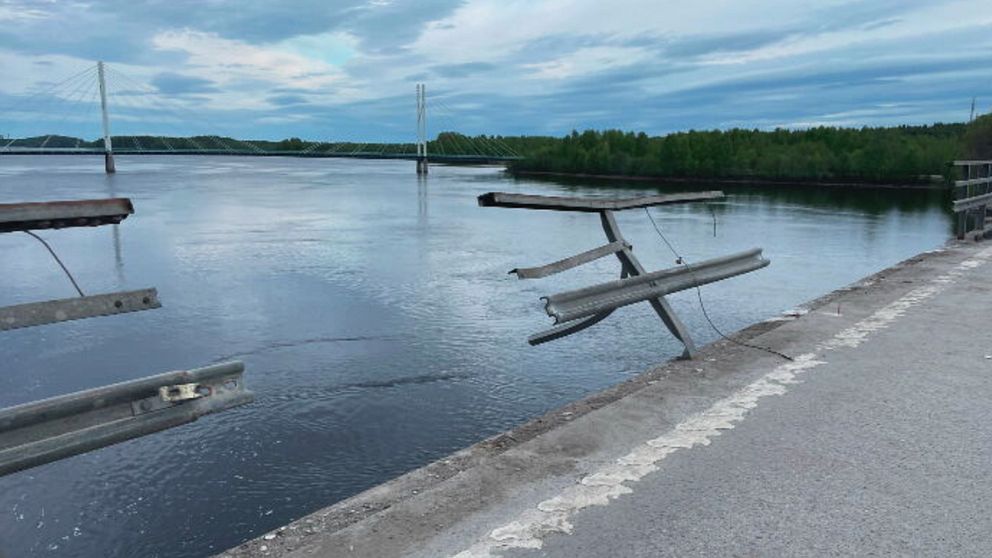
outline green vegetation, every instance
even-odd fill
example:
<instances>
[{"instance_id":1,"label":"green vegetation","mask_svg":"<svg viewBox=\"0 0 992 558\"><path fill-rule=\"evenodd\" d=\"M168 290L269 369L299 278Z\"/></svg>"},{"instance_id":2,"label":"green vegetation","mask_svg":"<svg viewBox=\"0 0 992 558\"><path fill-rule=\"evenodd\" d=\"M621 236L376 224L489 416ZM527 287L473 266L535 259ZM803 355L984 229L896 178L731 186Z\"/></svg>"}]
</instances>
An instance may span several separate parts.
<instances>
[{"instance_id":1,"label":"green vegetation","mask_svg":"<svg viewBox=\"0 0 992 558\"><path fill-rule=\"evenodd\" d=\"M992 158L992 115L985 115L968 124L959 123L860 129L821 127L805 130L760 130L688 131L657 137L615 130L575 132L560 138L541 136L467 136L454 132L443 132L428 143L429 154L521 155L523 159L510 163L511 172L538 172L692 179L764 179L790 181L892 182L899 183L928 182L935 176L950 177L949 161L965 158ZM296 137L278 141L237 139L214 136L198 136L187 138L147 136L114 136L114 146L120 150L313 152L360 153L413 153L413 143L311 143ZM14 140L13 147L102 147L102 142L62 136L43 136Z\"/></svg>"},{"instance_id":2,"label":"green vegetation","mask_svg":"<svg viewBox=\"0 0 992 558\"><path fill-rule=\"evenodd\" d=\"M984 136L977 133L975 124L937 124L930 126L909 126L853 129L820 127L806 130L783 130L765 131L736 129L724 131L690 131L655 137L616 130L575 132L561 139L548 140L538 149L527 153L526 159L512 163L512 170L611 175L692 178L755 178L789 180L831 180L869 182L895 181L902 182L926 181L932 175L946 175L949 171L948 162L962 156L966 137L979 136L992 146L992 126L984 126Z\"/></svg>"},{"instance_id":3,"label":"green vegetation","mask_svg":"<svg viewBox=\"0 0 992 558\"><path fill-rule=\"evenodd\" d=\"M963 158L983 160L988 159L992 159L992 114L979 117L969 125L964 135L963 145L959 159Z\"/></svg>"}]
</instances>

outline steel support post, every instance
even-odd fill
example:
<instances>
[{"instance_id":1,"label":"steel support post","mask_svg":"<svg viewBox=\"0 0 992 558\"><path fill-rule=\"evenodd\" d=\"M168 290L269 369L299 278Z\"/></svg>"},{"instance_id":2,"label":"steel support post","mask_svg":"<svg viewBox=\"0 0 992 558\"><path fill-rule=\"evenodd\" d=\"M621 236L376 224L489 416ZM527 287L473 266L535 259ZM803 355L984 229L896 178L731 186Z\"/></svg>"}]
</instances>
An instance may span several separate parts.
<instances>
[{"instance_id":1,"label":"steel support post","mask_svg":"<svg viewBox=\"0 0 992 558\"><path fill-rule=\"evenodd\" d=\"M662 321L669 330L684 346L682 358L690 359L696 354L696 347L685 326L677 316L664 296L648 300L649 302ZM629 245L619 229L612 211L607 210L599 212L603 229L610 242L623 242ZM615 253L628 276L637 276L645 273L645 269L632 253L632 249L625 249Z\"/></svg>"}]
</instances>

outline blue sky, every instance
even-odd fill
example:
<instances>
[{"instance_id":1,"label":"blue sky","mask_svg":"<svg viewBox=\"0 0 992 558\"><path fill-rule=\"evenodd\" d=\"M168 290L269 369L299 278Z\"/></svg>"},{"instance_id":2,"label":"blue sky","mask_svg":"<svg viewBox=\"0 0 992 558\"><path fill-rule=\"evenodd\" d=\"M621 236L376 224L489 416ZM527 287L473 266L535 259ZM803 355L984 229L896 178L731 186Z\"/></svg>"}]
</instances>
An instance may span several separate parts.
<instances>
[{"instance_id":1,"label":"blue sky","mask_svg":"<svg viewBox=\"0 0 992 558\"><path fill-rule=\"evenodd\" d=\"M0 0L0 135L56 133L99 136L91 67L96 59L107 62L114 134L166 133L176 135L210 133L255 138L300 137L313 140L412 141L415 131L415 82L427 83L430 133L453 129L467 133L560 135L577 128L622 128L657 134L686 129L885 125L965 121L974 95L982 112L992 106L992 13L986 0L938 1L904 0L701 0L694 2L657 0L325 0L275 1ZM58 84L81 71L81 78Z\"/></svg>"}]
</instances>

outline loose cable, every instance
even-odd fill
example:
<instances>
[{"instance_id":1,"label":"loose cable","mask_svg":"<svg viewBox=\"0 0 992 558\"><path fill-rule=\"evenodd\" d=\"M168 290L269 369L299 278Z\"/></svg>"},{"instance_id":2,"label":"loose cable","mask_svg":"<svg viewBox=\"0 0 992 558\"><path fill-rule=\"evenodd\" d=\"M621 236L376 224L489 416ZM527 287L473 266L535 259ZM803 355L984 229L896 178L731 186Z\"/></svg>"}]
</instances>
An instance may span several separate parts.
<instances>
[{"instance_id":1,"label":"loose cable","mask_svg":"<svg viewBox=\"0 0 992 558\"><path fill-rule=\"evenodd\" d=\"M794 358L783 353L767 347L752 344L735 339L723 333L713 322L708 313L701 294L701 289L697 278L692 267L678 252L665 236L650 213L646 206L644 210L656 232L676 258L676 263L683 266L689 271L692 278L701 310L704 317L710 326L719 336L728 341L741 346L770 353L790 361L794 361Z\"/></svg>"},{"instance_id":2,"label":"loose cable","mask_svg":"<svg viewBox=\"0 0 992 558\"><path fill-rule=\"evenodd\" d=\"M80 297L84 297L85 295L72 275L64 264L55 252L47 242L35 233L28 231L21 231L33 237L44 245L49 252L62 269L78 293Z\"/></svg>"}]
</instances>

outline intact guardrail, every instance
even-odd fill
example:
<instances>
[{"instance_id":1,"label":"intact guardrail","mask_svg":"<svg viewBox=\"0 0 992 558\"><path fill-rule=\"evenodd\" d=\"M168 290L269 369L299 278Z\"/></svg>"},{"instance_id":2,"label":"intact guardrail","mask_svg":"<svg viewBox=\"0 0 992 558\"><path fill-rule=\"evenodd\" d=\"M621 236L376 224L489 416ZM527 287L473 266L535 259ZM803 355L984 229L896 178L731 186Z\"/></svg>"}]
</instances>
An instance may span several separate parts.
<instances>
[{"instance_id":1,"label":"intact guardrail","mask_svg":"<svg viewBox=\"0 0 992 558\"><path fill-rule=\"evenodd\" d=\"M757 270L768 265L769 261L762 257L760 248L706 261L648 273L633 253L633 246L625 240L615 220L614 211L663 205L718 200L725 196L719 190L628 198L579 198L491 192L478 197L479 206L598 213L608 243L604 245L546 265L510 270L521 280L547 277L611 255L616 256L621 264L620 279L580 289L543 297L547 314L555 319L555 326L530 336L527 341L533 346L577 333L603 320L618 308L641 302L648 302L668 329L684 346L683 358L692 358L697 350L689 333L666 299L665 295Z\"/></svg>"},{"instance_id":2,"label":"intact guardrail","mask_svg":"<svg viewBox=\"0 0 992 558\"><path fill-rule=\"evenodd\" d=\"M0 410L0 476L8 474L191 422L203 415L226 410L253 401L253 394L245 389L243 381L244 364L236 361L198 369L165 373L42 400ZM151 288L86 296L48 242L31 231L37 230L116 225L135 212L128 198L107 199L0 204L0 233L25 232L41 242L55 259L79 293L78 297L0 307L0 331L39 326L74 320L161 308L156 289Z\"/></svg>"},{"instance_id":3,"label":"intact guardrail","mask_svg":"<svg viewBox=\"0 0 992 558\"><path fill-rule=\"evenodd\" d=\"M990 232L990 218L989 211L992 204L992 160L959 160L952 163L958 170L960 178L954 182L954 193L953 210L957 216L957 235L959 239L982 239Z\"/></svg>"}]
</instances>

